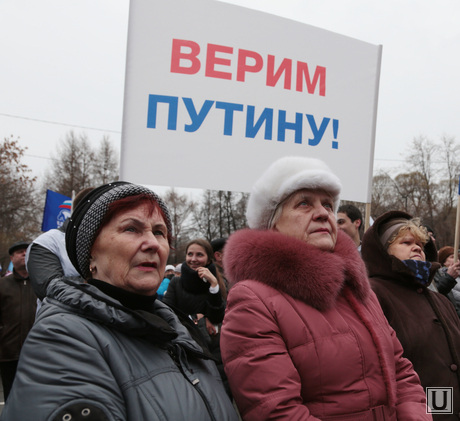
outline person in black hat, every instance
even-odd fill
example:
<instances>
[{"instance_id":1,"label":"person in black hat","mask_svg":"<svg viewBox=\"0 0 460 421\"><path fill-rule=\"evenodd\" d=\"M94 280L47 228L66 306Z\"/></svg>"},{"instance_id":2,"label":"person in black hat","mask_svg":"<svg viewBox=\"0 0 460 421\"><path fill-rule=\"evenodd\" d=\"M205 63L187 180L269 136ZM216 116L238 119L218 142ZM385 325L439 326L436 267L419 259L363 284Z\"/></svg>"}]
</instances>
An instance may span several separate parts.
<instances>
[{"instance_id":1,"label":"person in black hat","mask_svg":"<svg viewBox=\"0 0 460 421\"><path fill-rule=\"evenodd\" d=\"M225 285L227 294L228 294L229 290L229 284L225 274L224 266L223 262L224 256L224 247L227 241L226 237L218 238L211 241L211 245L213 250L213 260L216 266L220 273L222 278Z\"/></svg>"},{"instance_id":2,"label":"person in black hat","mask_svg":"<svg viewBox=\"0 0 460 421\"><path fill-rule=\"evenodd\" d=\"M31 286L25 264L25 254L29 243L24 241L20 241L13 244L9 249L9 253L13 266L13 272L0 280L0 371L3 385L4 399L6 402L14 380L20 352L27 335L34 322L36 309L36 298Z\"/></svg>"},{"instance_id":3,"label":"person in black hat","mask_svg":"<svg viewBox=\"0 0 460 421\"><path fill-rule=\"evenodd\" d=\"M58 277L49 280L44 301L22 350L15 381L8 401L0 418L6 420L150 420L208 420L237 421L238 417L223 387L215 364L196 327L190 319L174 313L172 309L157 298L157 290L163 279L172 239L170 214L165 204L151 189L125 182L116 182L98 187L86 195L72 213L65 234L67 255L81 277Z\"/></svg>"}]
</instances>

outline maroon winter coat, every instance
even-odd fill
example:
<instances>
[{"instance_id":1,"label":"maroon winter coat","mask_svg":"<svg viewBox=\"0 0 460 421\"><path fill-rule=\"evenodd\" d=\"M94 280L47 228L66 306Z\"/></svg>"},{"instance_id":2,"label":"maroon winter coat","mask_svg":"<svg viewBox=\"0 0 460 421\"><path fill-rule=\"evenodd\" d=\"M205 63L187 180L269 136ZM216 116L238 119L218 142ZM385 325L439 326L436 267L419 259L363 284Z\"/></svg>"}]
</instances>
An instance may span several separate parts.
<instances>
[{"instance_id":1,"label":"maroon winter coat","mask_svg":"<svg viewBox=\"0 0 460 421\"><path fill-rule=\"evenodd\" d=\"M364 265L353 242L346 234L339 232L334 253L322 251L299 240L274 231L241 230L230 237L224 251L224 267L233 286L229 293L228 306L222 329L221 348L224 364L236 402L244 420L338 420L343 421L398 420L411 421L430 420L431 416L426 414L425 395L410 362L402 356L402 348L393 331L386 320L375 296L370 289Z\"/></svg>"},{"instance_id":2,"label":"maroon winter coat","mask_svg":"<svg viewBox=\"0 0 460 421\"><path fill-rule=\"evenodd\" d=\"M404 349L404 356L410 360L419 376L423 387L433 387L452 388L453 406L453 414L433 414L434 420L460 420L460 321L451 302L442 294L432 291L419 283L413 273L397 258L388 254L380 241L379 228L387 221L394 218L412 218L407 213L399 211L391 211L376 219L372 227L365 233L362 243L362 256L368 268L371 286L375 292L390 324L394 329ZM433 263L430 279L432 279L440 265ZM428 243L424 251L430 248L434 244ZM443 400L439 399L438 406L444 404Z\"/></svg>"}]
</instances>

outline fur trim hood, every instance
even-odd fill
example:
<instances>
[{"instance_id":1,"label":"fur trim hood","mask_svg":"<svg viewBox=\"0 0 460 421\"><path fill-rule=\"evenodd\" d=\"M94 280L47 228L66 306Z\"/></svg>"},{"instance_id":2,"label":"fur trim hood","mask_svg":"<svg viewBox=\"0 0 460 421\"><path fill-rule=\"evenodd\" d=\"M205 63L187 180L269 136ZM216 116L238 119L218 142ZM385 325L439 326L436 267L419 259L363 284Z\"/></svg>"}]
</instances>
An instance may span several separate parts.
<instances>
[{"instance_id":1,"label":"fur trim hood","mask_svg":"<svg viewBox=\"0 0 460 421\"><path fill-rule=\"evenodd\" d=\"M228 279L232 285L242 280L255 280L270 286L306 303L321 311L327 310L333 306L346 285L361 303L366 300L370 292L370 288L364 264L352 240L344 232L338 231L337 242L333 252L323 251L300 240L275 231L246 229L237 232L230 236L225 247L224 258L224 265Z\"/></svg>"},{"instance_id":2,"label":"fur trim hood","mask_svg":"<svg viewBox=\"0 0 460 421\"><path fill-rule=\"evenodd\" d=\"M374 223L366 232L363 237L361 253L368 270L370 278L375 278L391 279L399 283L419 287L420 286L413 273L401 260L389 254L381 242L380 237L381 226L393 219L412 219L412 216L402 211L390 211L377 218ZM440 265L436 263L437 257L436 247L430 238L424 249L427 261L433 262L430 271L430 279L432 279Z\"/></svg>"}]
</instances>

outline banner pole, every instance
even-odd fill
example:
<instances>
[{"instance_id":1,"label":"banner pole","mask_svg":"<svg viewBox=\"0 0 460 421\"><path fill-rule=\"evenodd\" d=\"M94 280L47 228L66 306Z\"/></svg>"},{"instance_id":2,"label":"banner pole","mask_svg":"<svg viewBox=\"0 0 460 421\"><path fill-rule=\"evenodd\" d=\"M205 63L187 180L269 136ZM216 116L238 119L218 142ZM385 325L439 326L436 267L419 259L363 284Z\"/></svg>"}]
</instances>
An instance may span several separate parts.
<instances>
[{"instance_id":1,"label":"banner pole","mask_svg":"<svg viewBox=\"0 0 460 421\"><path fill-rule=\"evenodd\" d=\"M366 232L370 225L370 219L371 207L371 203L366 203L365 214L365 219L364 232Z\"/></svg>"},{"instance_id":2,"label":"banner pole","mask_svg":"<svg viewBox=\"0 0 460 421\"><path fill-rule=\"evenodd\" d=\"M71 209L70 211L71 215L74 209L74 201L76 194L75 195L75 190L72 190L71 203Z\"/></svg>"},{"instance_id":3,"label":"banner pole","mask_svg":"<svg viewBox=\"0 0 460 421\"><path fill-rule=\"evenodd\" d=\"M459 237L460 214L460 176L459 179L459 183L458 198L457 203L456 224L455 231L454 250L454 262L455 264L458 260Z\"/></svg>"}]
</instances>

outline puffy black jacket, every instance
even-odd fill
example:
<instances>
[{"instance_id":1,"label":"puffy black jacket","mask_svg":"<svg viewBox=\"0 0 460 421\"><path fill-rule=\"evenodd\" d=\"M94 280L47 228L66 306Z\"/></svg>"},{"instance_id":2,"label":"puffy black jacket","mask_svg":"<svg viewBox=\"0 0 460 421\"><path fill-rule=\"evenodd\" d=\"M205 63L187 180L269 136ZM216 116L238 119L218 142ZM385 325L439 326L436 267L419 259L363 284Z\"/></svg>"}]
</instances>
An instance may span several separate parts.
<instances>
[{"instance_id":1,"label":"puffy black jacket","mask_svg":"<svg viewBox=\"0 0 460 421\"><path fill-rule=\"evenodd\" d=\"M47 297L22 351L14 386L0 420L57 420L67 419L88 421L93 420L238 420L237 416L226 394L214 363L192 338L189 332L169 307L157 299L154 304L153 313L130 310L92 285L82 283L79 278L52 279L47 291Z\"/></svg>"},{"instance_id":2,"label":"puffy black jacket","mask_svg":"<svg viewBox=\"0 0 460 421\"><path fill-rule=\"evenodd\" d=\"M226 302L222 299L221 290L216 294L209 293L209 283L203 281L198 275L196 271L192 269L184 262L181 268L181 277L174 277L171 281L164 297L163 302L172 307L178 309L186 314L193 315L200 313L209 319L214 324L218 324L222 322L224 317ZM211 264L206 267L216 276L216 270L214 264Z\"/></svg>"}]
</instances>

